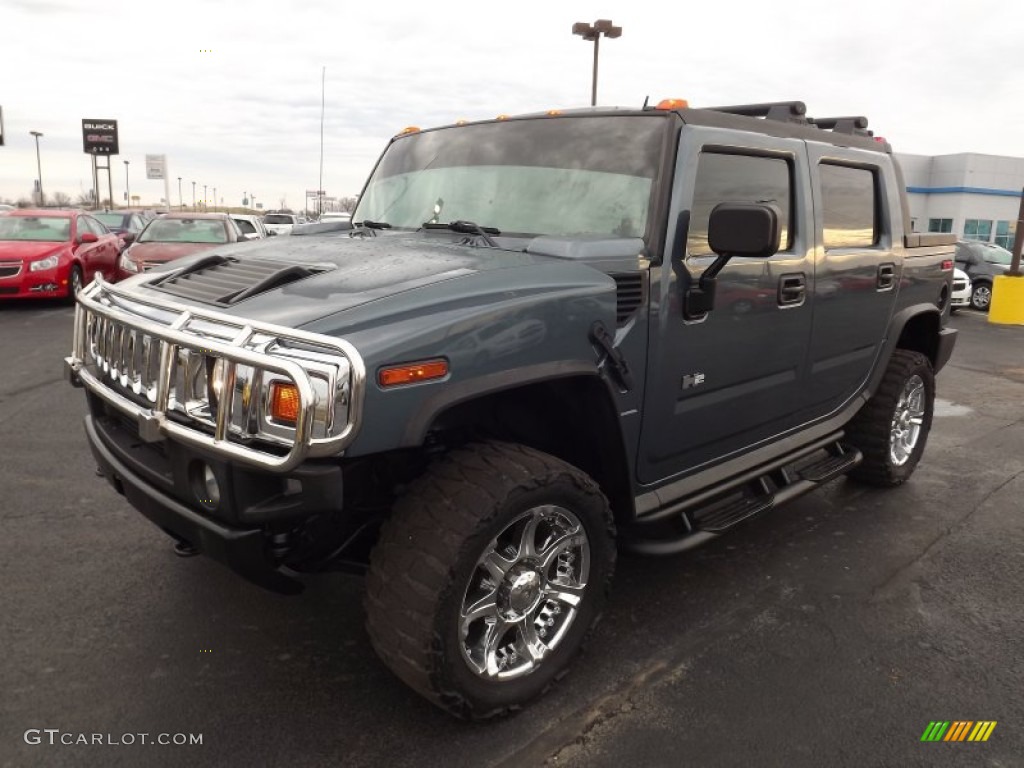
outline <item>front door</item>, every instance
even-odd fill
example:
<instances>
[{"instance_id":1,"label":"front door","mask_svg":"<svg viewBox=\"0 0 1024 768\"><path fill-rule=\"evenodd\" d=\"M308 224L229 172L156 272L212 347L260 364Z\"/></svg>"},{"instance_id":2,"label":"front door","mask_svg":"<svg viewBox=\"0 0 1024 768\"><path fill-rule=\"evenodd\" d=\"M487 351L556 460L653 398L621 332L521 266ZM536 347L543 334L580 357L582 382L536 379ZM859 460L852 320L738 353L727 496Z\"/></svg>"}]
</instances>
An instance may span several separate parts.
<instances>
[{"instance_id":1,"label":"front door","mask_svg":"<svg viewBox=\"0 0 1024 768\"><path fill-rule=\"evenodd\" d=\"M774 139L731 130L690 127L681 134L670 212L670 231L662 265L652 271L652 291L649 372L645 396L638 473L641 483L648 484L686 473L745 450L794 426L805 395L807 346L810 338L814 274L811 200L807 191L808 169L804 141ZM783 235L779 253L767 259L733 258L719 274L715 307L702 319L685 319L682 305L685 284L698 276L715 260L707 245L707 224L712 207L721 202L772 203L782 212Z\"/></svg>"}]
</instances>

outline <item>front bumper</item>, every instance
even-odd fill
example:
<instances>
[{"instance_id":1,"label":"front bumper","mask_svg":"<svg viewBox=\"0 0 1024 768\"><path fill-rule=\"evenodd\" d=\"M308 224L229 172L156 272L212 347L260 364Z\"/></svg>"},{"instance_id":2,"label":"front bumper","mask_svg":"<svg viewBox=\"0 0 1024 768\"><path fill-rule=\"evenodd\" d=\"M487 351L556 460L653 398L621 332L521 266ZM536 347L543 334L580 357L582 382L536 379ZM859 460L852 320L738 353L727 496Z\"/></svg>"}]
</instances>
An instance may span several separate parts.
<instances>
[{"instance_id":1,"label":"front bumper","mask_svg":"<svg viewBox=\"0 0 1024 768\"><path fill-rule=\"evenodd\" d=\"M61 298L69 296L69 283L67 270L56 268L31 272L26 265L19 275L9 278L0 278L0 299L51 298Z\"/></svg>"},{"instance_id":2,"label":"front bumper","mask_svg":"<svg viewBox=\"0 0 1024 768\"><path fill-rule=\"evenodd\" d=\"M86 436L99 469L111 485L148 519L175 539L187 541L204 554L227 566L254 584L286 594L299 592L303 586L281 567L279 555L275 554L274 535L292 530L313 515L339 513L342 502L342 473L338 465L318 464L303 466L284 476L255 472L232 465L171 442L156 446L137 439L119 417L106 414L102 404L92 401L93 414L85 417ZM214 508L205 508L199 497L203 495L192 481L197 463L209 467L220 484L221 498Z\"/></svg>"}]
</instances>

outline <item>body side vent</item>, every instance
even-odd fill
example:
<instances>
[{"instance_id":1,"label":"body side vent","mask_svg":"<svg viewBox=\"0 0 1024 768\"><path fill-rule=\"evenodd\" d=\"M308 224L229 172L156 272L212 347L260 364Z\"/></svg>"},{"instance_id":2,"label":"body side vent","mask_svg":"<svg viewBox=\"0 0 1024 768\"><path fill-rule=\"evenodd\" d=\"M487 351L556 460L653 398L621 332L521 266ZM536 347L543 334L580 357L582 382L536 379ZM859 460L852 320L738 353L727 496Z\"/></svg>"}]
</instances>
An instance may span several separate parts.
<instances>
[{"instance_id":1,"label":"body side vent","mask_svg":"<svg viewBox=\"0 0 1024 768\"><path fill-rule=\"evenodd\" d=\"M639 273L628 273L626 274L614 274L610 276L616 281L616 323L618 327L623 327L643 303L643 275Z\"/></svg>"}]
</instances>

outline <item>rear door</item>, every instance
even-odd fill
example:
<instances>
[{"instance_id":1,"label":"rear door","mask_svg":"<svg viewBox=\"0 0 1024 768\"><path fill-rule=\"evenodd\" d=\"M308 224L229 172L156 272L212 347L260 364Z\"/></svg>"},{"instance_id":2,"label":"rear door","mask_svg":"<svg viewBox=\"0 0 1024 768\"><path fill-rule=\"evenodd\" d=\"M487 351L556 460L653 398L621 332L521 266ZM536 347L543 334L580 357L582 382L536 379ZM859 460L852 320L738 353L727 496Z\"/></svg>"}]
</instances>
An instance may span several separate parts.
<instances>
[{"instance_id":1,"label":"rear door","mask_svg":"<svg viewBox=\"0 0 1024 768\"><path fill-rule=\"evenodd\" d=\"M810 334L812 305L808 298L813 280L812 212L805 145L801 140L773 138L751 133L690 126L681 134L669 219L671 226L662 267L652 272L652 313L648 379L643 412L643 437L637 472L642 483L654 483L739 453L790 428L804 399L806 354ZM715 260L707 244L707 224L712 207L723 202L770 202L780 208L784 230L780 252L768 259L733 258L719 274L715 307L701 320L686 320L682 309L686 284L698 277Z\"/></svg>"},{"instance_id":2,"label":"rear door","mask_svg":"<svg viewBox=\"0 0 1024 768\"><path fill-rule=\"evenodd\" d=\"M887 154L850 149L809 141L808 146L815 212L815 257L816 269L813 330L810 347L810 384L807 402L811 415L833 413L862 390L882 350L902 278L903 244L894 234L903 232L899 184Z\"/></svg>"}]
</instances>

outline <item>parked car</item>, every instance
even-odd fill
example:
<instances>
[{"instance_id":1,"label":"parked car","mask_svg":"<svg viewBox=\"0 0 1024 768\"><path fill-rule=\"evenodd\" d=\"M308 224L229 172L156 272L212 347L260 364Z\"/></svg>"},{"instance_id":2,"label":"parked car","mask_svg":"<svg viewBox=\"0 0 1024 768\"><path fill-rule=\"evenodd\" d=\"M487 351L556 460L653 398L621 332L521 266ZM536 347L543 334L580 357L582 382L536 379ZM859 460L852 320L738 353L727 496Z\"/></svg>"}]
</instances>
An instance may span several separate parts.
<instances>
[{"instance_id":1,"label":"parked car","mask_svg":"<svg viewBox=\"0 0 1024 768\"><path fill-rule=\"evenodd\" d=\"M259 216L248 214L230 214L230 217L238 228L244 240L264 239L271 234L264 225L262 220Z\"/></svg>"},{"instance_id":2,"label":"parked car","mask_svg":"<svg viewBox=\"0 0 1024 768\"><path fill-rule=\"evenodd\" d=\"M0 204L0 214L8 211L15 210L15 207L7 204Z\"/></svg>"},{"instance_id":3,"label":"parked car","mask_svg":"<svg viewBox=\"0 0 1024 768\"><path fill-rule=\"evenodd\" d=\"M955 267L952 285L951 300L951 311L955 311L961 307L970 306L971 301L972 285L971 280L967 273Z\"/></svg>"},{"instance_id":4,"label":"parked car","mask_svg":"<svg viewBox=\"0 0 1024 768\"><path fill-rule=\"evenodd\" d=\"M93 217L102 223L112 232L120 236L126 244L131 244L145 226L148 221L144 214L129 211L94 212Z\"/></svg>"},{"instance_id":5,"label":"parked car","mask_svg":"<svg viewBox=\"0 0 1024 768\"><path fill-rule=\"evenodd\" d=\"M269 213L264 216L263 221L267 229L272 232L279 235L284 235L291 234L293 227L300 223L299 217L293 214L283 213Z\"/></svg>"},{"instance_id":6,"label":"parked car","mask_svg":"<svg viewBox=\"0 0 1024 768\"><path fill-rule=\"evenodd\" d=\"M987 312L991 303L993 278L1006 272L1011 264L1012 258L1011 252L994 244L977 241L957 241L954 264L968 275L972 283L970 305L975 309Z\"/></svg>"},{"instance_id":7,"label":"parked car","mask_svg":"<svg viewBox=\"0 0 1024 768\"><path fill-rule=\"evenodd\" d=\"M74 210L40 210L26 209L7 212L0 217L0 298L38 298L71 297L99 273L114 279L117 261L123 247L123 241L90 215Z\"/></svg>"},{"instance_id":8,"label":"parked car","mask_svg":"<svg viewBox=\"0 0 1024 768\"><path fill-rule=\"evenodd\" d=\"M156 265L220 245L238 242L243 239L239 229L226 213L173 213L151 220L132 245L124 251L118 263L118 276L122 278L136 274Z\"/></svg>"}]
</instances>

